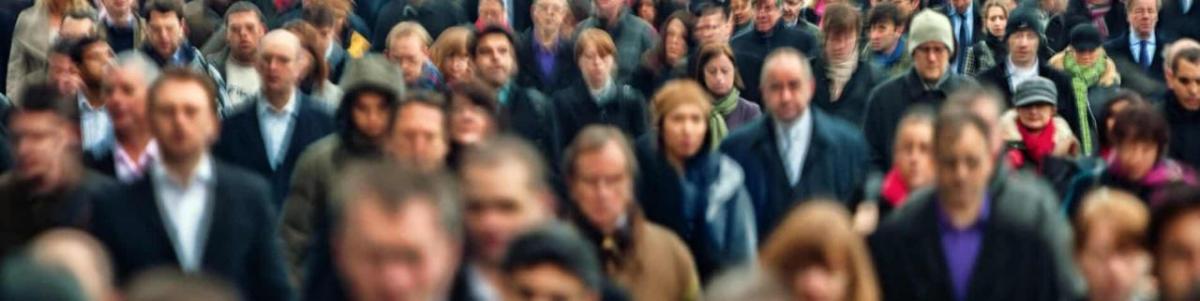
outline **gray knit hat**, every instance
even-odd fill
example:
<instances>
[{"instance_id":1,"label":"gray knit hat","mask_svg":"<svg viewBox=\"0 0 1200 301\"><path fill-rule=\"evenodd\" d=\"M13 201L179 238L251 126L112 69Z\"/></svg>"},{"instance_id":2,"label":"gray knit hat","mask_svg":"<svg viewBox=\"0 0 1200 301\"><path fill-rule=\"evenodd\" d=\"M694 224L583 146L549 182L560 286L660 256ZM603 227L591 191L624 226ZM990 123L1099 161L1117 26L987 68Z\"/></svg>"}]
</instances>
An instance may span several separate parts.
<instances>
[{"instance_id":1,"label":"gray knit hat","mask_svg":"<svg viewBox=\"0 0 1200 301\"><path fill-rule=\"evenodd\" d=\"M1041 76L1028 79L1018 85L1015 93L1013 99L1016 107L1021 107L1034 104L1044 103L1057 106L1057 101L1058 92L1053 82Z\"/></svg>"},{"instance_id":2,"label":"gray knit hat","mask_svg":"<svg viewBox=\"0 0 1200 301\"><path fill-rule=\"evenodd\" d=\"M949 52L953 53L955 49L955 45L953 36L951 23L946 16L931 9L925 9L916 14L911 21L910 26L907 43L907 50L911 56L913 52L918 46L927 42L942 42L948 48Z\"/></svg>"}]
</instances>

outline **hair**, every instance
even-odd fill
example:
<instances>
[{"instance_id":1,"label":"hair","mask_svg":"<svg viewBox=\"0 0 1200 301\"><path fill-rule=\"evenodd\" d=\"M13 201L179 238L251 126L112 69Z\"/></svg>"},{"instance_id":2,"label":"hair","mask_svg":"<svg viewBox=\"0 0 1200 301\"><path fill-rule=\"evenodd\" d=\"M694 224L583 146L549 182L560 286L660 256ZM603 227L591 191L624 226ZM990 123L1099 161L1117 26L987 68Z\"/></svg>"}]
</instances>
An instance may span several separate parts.
<instances>
[{"instance_id":1,"label":"hair","mask_svg":"<svg viewBox=\"0 0 1200 301\"><path fill-rule=\"evenodd\" d=\"M839 2L833 3L826 6L825 14L821 21L823 23L821 29L825 33L825 37L829 37L833 35L850 34L857 36L862 30L862 17L860 11L856 8L846 3Z\"/></svg>"},{"instance_id":2,"label":"hair","mask_svg":"<svg viewBox=\"0 0 1200 301\"><path fill-rule=\"evenodd\" d=\"M741 301L746 300L769 301L785 301L792 300L791 293L776 276L754 267L743 267L733 268L719 274L705 286L704 300L715 301Z\"/></svg>"},{"instance_id":3,"label":"hair","mask_svg":"<svg viewBox=\"0 0 1200 301\"><path fill-rule=\"evenodd\" d=\"M1000 8L1006 18L1007 18L1010 13L1007 0L988 0L983 6L981 11L983 19L987 19L987 14L991 8Z\"/></svg>"},{"instance_id":4,"label":"hair","mask_svg":"<svg viewBox=\"0 0 1200 301\"><path fill-rule=\"evenodd\" d=\"M872 7L871 7L867 15L867 27L869 27L886 22L898 27L904 27L907 23L906 16L903 15L895 4L888 1L884 1Z\"/></svg>"},{"instance_id":5,"label":"hair","mask_svg":"<svg viewBox=\"0 0 1200 301\"><path fill-rule=\"evenodd\" d=\"M1118 104L1123 103L1127 103L1131 106L1140 105L1150 105L1140 94L1134 91L1126 89L1119 89L1116 94L1106 101L1100 111L1097 119L1101 125L1098 129L1100 142L1104 146L1109 146L1111 143L1108 136L1109 131L1106 125L1107 119L1115 117L1114 107Z\"/></svg>"},{"instance_id":6,"label":"hair","mask_svg":"<svg viewBox=\"0 0 1200 301\"><path fill-rule=\"evenodd\" d=\"M60 266L69 270L74 274L85 292L93 299L101 299L115 290L112 285L114 274L112 265L109 260L109 255L102 244L86 232L77 229L59 228L46 231L36 237L29 245L29 253L35 260L50 265ZM78 269L87 269L84 271L72 270L73 262L79 259L84 259L84 266L74 267ZM76 254L81 254L85 258L78 258Z\"/></svg>"},{"instance_id":7,"label":"hair","mask_svg":"<svg viewBox=\"0 0 1200 301\"><path fill-rule=\"evenodd\" d=\"M579 132L569 146L565 149L563 157L563 175L570 177L574 176L577 171L576 161L582 154L594 152L602 149L610 144L615 144L620 150L625 157L626 165L626 169L632 177L637 175L637 163L629 140L621 130L613 126L609 125L594 124L587 126Z\"/></svg>"},{"instance_id":8,"label":"hair","mask_svg":"<svg viewBox=\"0 0 1200 301\"><path fill-rule=\"evenodd\" d=\"M1193 214L1200 209L1200 187L1193 186L1179 185L1165 190L1161 196L1159 206L1153 209L1152 214L1146 236L1146 245L1152 252L1155 257L1162 246L1164 232L1181 218L1189 214Z\"/></svg>"},{"instance_id":9,"label":"hair","mask_svg":"<svg viewBox=\"0 0 1200 301\"><path fill-rule=\"evenodd\" d=\"M398 213L412 203L424 202L435 208L439 216L438 221L442 232L450 236L452 240L461 242L463 238L463 223L460 199L456 185L452 178L442 173L425 173L391 164L367 163L352 164L345 175L339 179L334 194L338 201L333 206L335 233L340 232L352 213L349 209L362 204L372 204L390 214Z\"/></svg>"},{"instance_id":10,"label":"hair","mask_svg":"<svg viewBox=\"0 0 1200 301\"><path fill-rule=\"evenodd\" d=\"M500 113L501 107L496 95L496 90L485 84L477 80L464 80L452 84L446 95L448 102L448 106L453 106L452 98L456 96L461 97L467 100L473 105L483 108L488 114L488 116L497 128L504 128L506 123L503 117Z\"/></svg>"},{"instance_id":11,"label":"hair","mask_svg":"<svg viewBox=\"0 0 1200 301\"><path fill-rule=\"evenodd\" d=\"M151 84L159 77L161 71L157 64L147 55L139 51L131 51L133 50L123 52L117 55L115 62L115 66L132 68L136 69L143 79L143 84L148 87Z\"/></svg>"},{"instance_id":12,"label":"hair","mask_svg":"<svg viewBox=\"0 0 1200 301\"><path fill-rule=\"evenodd\" d=\"M188 68L180 67L170 67L165 69L149 88L147 92L147 107L152 110L158 102L158 93L167 82L190 83L199 85L205 93L205 97L208 101L211 112L215 116L219 116L217 101L218 92L212 79L205 74Z\"/></svg>"},{"instance_id":13,"label":"hair","mask_svg":"<svg viewBox=\"0 0 1200 301\"><path fill-rule=\"evenodd\" d=\"M509 30L504 27L492 24L494 25L486 25L483 29L479 30L469 39L468 46L472 58L475 57L478 50L479 40L486 36L499 34L504 36L511 46L514 47L512 54L515 60L517 54L515 49L516 41L515 37Z\"/></svg>"},{"instance_id":14,"label":"hair","mask_svg":"<svg viewBox=\"0 0 1200 301\"><path fill-rule=\"evenodd\" d=\"M203 274L189 274L174 268L159 267L138 274L130 282L126 297L130 301L229 301L240 300L237 292L233 286L223 280Z\"/></svg>"},{"instance_id":15,"label":"hair","mask_svg":"<svg viewBox=\"0 0 1200 301\"><path fill-rule=\"evenodd\" d=\"M404 21L406 22L401 22L392 27L388 33L385 48L390 48L392 43L399 38L403 38L414 37L419 38L422 43L422 46L428 47L433 41L430 35L423 26L419 23L411 21Z\"/></svg>"},{"instance_id":16,"label":"hair","mask_svg":"<svg viewBox=\"0 0 1200 301\"><path fill-rule=\"evenodd\" d=\"M808 56L796 49L789 47L785 47L772 51L764 60L763 66L769 66L762 68L760 76L760 83L765 85L767 82L768 73L772 68L770 66L780 60L791 59L796 60L799 65L800 65L802 76L806 81L811 81L813 76Z\"/></svg>"},{"instance_id":17,"label":"hair","mask_svg":"<svg viewBox=\"0 0 1200 301\"><path fill-rule=\"evenodd\" d=\"M660 88L656 92L651 99L651 108L653 124L661 129L664 118L670 111L683 105L695 105L701 108L704 116L708 116L713 109L712 98L708 92L699 84L693 80L683 79L669 81Z\"/></svg>"},{"instance_id":18,"label":"hair","mask_svg":"<svg viewBox=\"0 0 1200 301\"><path fill-rule=\"evenodd\" d=\"M320 47L317 42L321 34L311 23L303 20L295 20L285 24L282 28L296 35L301 41L302 50L308 54L312 59L311 66L307 73L303 75L300 86L319 90L330 75L331 70L325 59L325 49Z\"/></svg>"},{"instance_id":19,"label":"hair","mask_svg":"<svg viewBox=\"0 0 1200 301\"><path fill-rule=\"evenodd\" d=\"M691 32L694 25L694 19L691 14L681 10L673 13L664 20L659 28L659 41L649 50L645 52L642 56L643 65L649 67L658 72L668 72L663 69L671 68L670 63L667 58L666 45L667 33L670 23L676 20L680 21L684 27L683 38L686 44L691 44Z\"/></svg>"},{"instance_id":20,"label":"hair","mask_svg":"<svg viewBox=\"0 0 1200 301\"><path fill-rule=\"evenodd\" d=\"M703 86L706 82L705 67L710 61L723 56L728 58L734 67L734 87L738 89L744 89L744 84L739 72L737 72L737 60L732 48L727 43L713 43L702 46L697 53L696 58L696 62L692 67L692 78Z\"/></svg>"},{"instance_id":21,"label":"hair","mask_svg":"<svg viewBox=\"0 0 1200 301\"><path fill-rule=\"evenodd\" d=\"M48 54L59 54L64 55L70 57L72 51L80 42L80 38L67 38L63 39L57 39L51 47Z\"/></svg>"},{"instance_id":22,"label":"hair","mask_svg":"<svg viewBox=\"0 0 1200 301\"><path fill-rule=\"evenodd\" d=\"M86 51L95 44L100 43L109 44L105 40L93 35L89 35L78 38L72 45L68 54L74 64L79 65L83 64Z\"/></svg>"},{"instance_id":23,"label":"hair","mask_svg":"<svg viewBox=\"0 0 1200 301\"><path fill-rule=\"evenodd\" d=\"M144 18L149 23L153 13L157 13L161 14L172 13L182 23L184 19L183 6L184 6L181 0L146 0L144 11Z\"/></svg>"},{"instance_id":24,"label":"hair","mask_svg":"<svg viewBox=\"0 0 1200 301\"><path fill-rule=\"evenodd\" d=\"M974 129L983 137L984 143L987 143L989 151L993 147L991 138L995 134L984 119L977 115L968 111L949 111L943 110L938 116L934 124L933 146L948 146L959 141L968 129ZM941 147L934 147L934 153L937 154L943 148Z\"/></svg>"},{"instance_id":25,"label":"hair","mask_svg":"<svg viewBox=\"0 0 1200 301\"><path fill-rule=\"evenodd\" d=\"M1118 251L1127 251L1143 248L1145 231L1149 222L1149 212L1141 199L1126 191L1105 187L1100 187L1086 194L1074 220L1075 251L1080 253L1085 247L1096 223L1109 223L1113 226L1115 246Z\"/></svg>"},{"instance_id":26,"label":"hair","mask_svg":"<svg viewBox=\"0 0 1200 301\"><path fill-rule=\"evenodd\" d=\"M226 11L224 17L227 26L230 18L233 14L253 12L257 17L260 24L265 27L265 18L261 10L258 6L251 2L242 0L232 4Z\"/></svg>"},{"instance_id":27,"label":"hair","mask_svg":"<svg viewBox=\"0 0 1200 301\"><path fill-rule=\"evenodd\" d=\"M592 1L588 0L566 0L567 4L568 12L575 18L577 22L582 20L591 15L593 10Z\"/></svg>"},{"instance_id":28,"label":"hair","mask_svg":"<svg viewBox=\"0 0 1200 301\"><path fill-rule=\"evenodd\" d=\"M80 117L79 107L74 99L62 94L55 86L49 83L33 83L23 87L20 94L22 98L17 104L16 109L13 113L8 115L10 123L13 117L20 114L28 112L46 112L51 113L64 120L70 122L76 122Z\"/></svg>"},{"instance_id":29,"label":"hair","mask_svg":"<svg viewBox=\"0 0 1200 301\"><path fill-rule=\"evenodd\" d=\"M310 23L313 26L317 28L334 27L338 19L337 13L328 5L319 5L305 5L302 9L302 14L300 20Z\"/></svg>"},{"instance_id":30,"label":"hair","mask_svg":"<svg viewBox=\"0 0 1200 301\"><path fill-rule=\"evenodd\" d=\"M975 112L971 109L982 104L990 105L995 109L996 115L987 117L998 120L1001 114L1007 109L1008 105L1000 92L993 87L976 84L972 84L961 87L947 97L947 101L943 104L941 110L942 112L963 113L968 113Z\"/></svg>"},{"instance_id":31,"label":"hair","mask_svg":"<svg viewBox=\"0 0 1200 301\"><path fill-rule=\"evenodd\" d=\"M584 284L590 291L599 295L603 289L605 276L599 259L588 241L582 235L569 225L558 222L553 222L524 233L516 238L510 245L501 265L505 273L511 279L514 274L523 270L545 264L550 264L566 272Z\"/></svg>"},{"instance_id":32,"label":"hair","mask_svg":"<svg viewBox=\"0 0 1200 301\"><path fill-rule=\"evenodd\" d=\"M595 48L598 53L603 56L613 56L615 59L617 55L615 44L609 34L603 30L592 28L587 28L578 34L575 43L574 54L577 59L581 57L586 48L590 46Z\"/></svg>"},{"instance_id":33,"label":"hair","mask_svg":"<svg viewBox=\"0 0 1200 301\"><path fill-rule=\"evenodd\" d=\"M694 15L696 18L715 13L720 13L726 19L732 18L732 13L730 5L711 0L706 0L695 3L692 9Z\"/></svg>"},{"instance_id":34,"label":"hair","mask_svg":"<svg viewBox=\"0 0 1200 301\"><path fill-rule=\"evenodd\" d=\"M814 200L805 202L793 209L774 231L770 235L760 251L760 265L780 279L792 279L797 272L814 265L845 273L848 281L847 300L858 301L872 301L880 299L879 288L867 246L862 237L852 229L850 215L841 205L829 200Z\"/></svg>"},{"instance_id":35,"label":"hair","mask_svg":"<svg viewBox=\"0 0 1200 301\"><path fill-rule=\"evenodd\" d=\"M1109 141L1114 145L1129 142L1148 142L1156 144L1160 155L1165 154L1170 137L1170 127L1160 112L1151 106L1145 105L1139 106L1131 105L1115 115L1113 127L1109 133Z\"/></svg>"},{"instance_id":36,"label":"hair","mask_svg":"<svg viewBox=\"0 0 1200 301\"><path fill-rule=\"evenodd\" d=\"M1200 48L1188 47L1179 49L1174 52L1170 62L1170 69L1173 73L1178 72L1180 65L1181 61L1186 61L1192 64L1196 64L1200 63Z\"/></svg>"},{"instance_id":37,"label":"hair","mask_svg":"<svg viewBox=\"0 0 1200 301\"><path fill-rule=\"evenodd\" d=\"M897 124L895 130L896 134L894 137L899 137L903 130L909 126L915 124L927 125L932 128L937 118L937 113L936 109L928 105L922 104L918 104L912 106L906 110ZM892 142L898 144L899 138Z\"/></svg>"},{"instance_id":38,"label":"hair","mask_svg":"<svg viewBox=\"0 0 1200 301\"><path fill-rule=\"evenodd\" d=\"M328 9L333 15L334 19L345 19L351 14L355 4L353 0L303 0L302 5L303 5L303 9L316 8Z\"/></svg>"},{"instance_id":39,"label":"hair","mask_svg":"<svg viewBox=\"0 0 1200 301\"><path fill-rule=\"evenodd\" d=\"M521 166L526 174L529 188L548 191L550 188L547 167L540 154L534 147L520 137L504 135L500 135L486 141L478 146L471 148L465 153L459 170L463 171L473 167L493 167L508 163L515 163Z\"/></svg>"},{"instance_id":40,"label":"hair","mask_svg":"<svg viewBox=\"0 0 1200 301\"><path fill-rule=\"evenodd\" d=\"M471 57L473 52L468 47L472 38L472 30L464 26L456 26L444 30L430 48L430 57L435 66L440 70L446 70L446 61L453 57L463 55Z\"/></svg>"},{"instance_id":41,"label":"hair","mask_svg":"<svg viewBox=\"0 0 1200 301\"><path fill-rule=\"evenodd\" d=\"M1128 14L1133 14L1132 7L1137 0L1129 0L1127 1L1122 1L1124 2L1124 6ZM1152 1L1156 4L1156 8L1161 10L1162 6L1162 0L1150 0Z\"/></svg>"}]
</instances>

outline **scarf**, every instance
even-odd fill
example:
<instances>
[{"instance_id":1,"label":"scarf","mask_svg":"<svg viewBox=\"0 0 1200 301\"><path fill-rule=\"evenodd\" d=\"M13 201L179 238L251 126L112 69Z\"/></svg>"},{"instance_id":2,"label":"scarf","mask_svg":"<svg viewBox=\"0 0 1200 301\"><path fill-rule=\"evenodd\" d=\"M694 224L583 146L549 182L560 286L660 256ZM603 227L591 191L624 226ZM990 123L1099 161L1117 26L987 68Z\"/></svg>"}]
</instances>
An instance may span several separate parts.
<instances>
[{"instance_id":1,"label":"scarf","mask_svg":"<svg viewBox=\"0 0 1200 301\"><path fill-rule=\"evenodd\" d=\"M740 91L734 88L725 96L715 102L709 117L710 142L710 146L715 149L719 146L721 141L730 133L724 117L734 112L740 99Z\"/></svg>"},{"instance_id":2,"label":"scarf","mask_svg":"<svg viewBox=\"0 0 1200 301\"><path fill-rule=\"evenodd\" d=\"M1063 62L1064 70L1072 77L1072 88L1076 101L1076 106L1080 120L1080 137L1083 154L1089 156L1094 154L1094 149L1090 121L1087 117L1087 109L1089 105L1088 93L1089 87L1096 85L1107 68L1107 55L1101 52L1095 62L1089 66L1082 66L1077 63L1074 51L1070 51L1065 56Z\"/></svg>"},{"instance_id":3,"label":"scarf","mask_svg":"<svg viewBox=\"0 0 1200 301\"><path fill-rule=\"evenodd\" d=\"M1117 163L1117 159L1115 150L1103 158L1110 171L1107 172L1115 175L1122 180L1130 181L1137 185L1147 188L1154 189L1162 188L1172 184L1181 183L1185 185L1195 185L1197 182L1197 176L1195 171L1173 160L1166 158L1160 158L1148 172L1141 179L1133 180L1128 180L1125 176L1125 171L1121 169ZM1156 193L1150 196L1146 201L1150 203L1153 208L1161 205L1161 199Z\"/></svg>"},{"instance_id":4,"label":"scarf","mask_svg":"<svg viewBox=\"0 0 1200 301\"><path fill-rule=\"evenodd\" d=\"M830 102L836 102L840 97L843 89L849 80L857 66L858 60L858 51L851 51L851 55L843 61L839 62L830 61L828 65L826 75L830 81Z\"/></svg>"},{"instance_id":5,"label":"scarf","mask_svg":"<svg viewBox=\"0 0 1200 301\"><path fill-rule=\"evenodd\" d=\"M1100 33L1102 40L1106 39L1108 37L1109 33L1105 19L1106 14L1111 10L1111 1L1103 4L1087 4L1089 11L1091 21L1097 28Z\"/></svg>"},{"instance_id":6,"label":"scarf","mask_svg":"<svg viewBox=\"0 0 1200 301\"><path fill-rule=\"evenodd\" d=\"M881 196L886 203L892 206L892 208L897 208L901 206L905 200L908 194L909 188L904 182L898 170L894 168L886 174L881 187Z\"/></svg>"},{"instance_id":7,"label":"scarf","mask_svg":"<svg viewBox=\"0 0 1200 301\"><path fill-rule=\"evenodd\" d=\"M1035 133L1028 129L1018 121L1017 128L1020 134L1028 155L1040 172L1043 160L1053 152L1055 146L1054 138L1055 132L1055 122L1051 119L1040 132Z\"/></svg>"}]
</instances>

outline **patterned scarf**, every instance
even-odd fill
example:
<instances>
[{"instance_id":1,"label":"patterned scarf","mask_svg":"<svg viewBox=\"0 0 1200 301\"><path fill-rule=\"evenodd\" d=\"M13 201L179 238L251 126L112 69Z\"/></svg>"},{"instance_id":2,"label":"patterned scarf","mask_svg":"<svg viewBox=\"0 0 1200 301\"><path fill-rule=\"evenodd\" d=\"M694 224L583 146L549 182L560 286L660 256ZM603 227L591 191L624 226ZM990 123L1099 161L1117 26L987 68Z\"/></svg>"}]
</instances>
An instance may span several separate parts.
<instances>
[{"instance_id":1,"label":"patterned scarf","mask_svg":"<svg viewBox=\"0 0 1200 301\"><path fill-rule=\"evenodd\" d=\"M709 117L709 129L711 133L710 138L710 146L715 149L726 136L728 136L729 130L725 120L724 116L728 115L735 111L740 97L740 91L734 88L725 96L715 102Z\"/></svg>"},{"instance_id":2,"label":"patterned scarf","mask_svg":"<svg viewBox=\"0 0 1200 301\"><path fill-rule=\"evenodd\" d=\"M1101 35L1102 40L1106 39L1109 35L1109 31L1106 24L1105 17L1111 8L1111 1L1101 4L1087 4L1092 23L1096 26Z\"/></svg>"},{"instance_id":3,"label":"patterned scarf","mask_svg":"<svg viewBox=\"0 0 1200 301\"><path fill-rule=\"evenodd\" d=\"M1097 59L1089 66L1082 66L1077 63L1074 51L1069 51L1064 58L1063 63L1065 71L1071 76L1073 92L1076 98L1076 105L1080 119L1080 135L1083 153L1089 156L1094 154L1094 147L1092 141L1092 134L1087 112L1089 106L1088 93L1089 87L1096 85L1107 68L1107 63L1108 59L1106 54L1101 52Z\"/></svg>"}]
</instances>

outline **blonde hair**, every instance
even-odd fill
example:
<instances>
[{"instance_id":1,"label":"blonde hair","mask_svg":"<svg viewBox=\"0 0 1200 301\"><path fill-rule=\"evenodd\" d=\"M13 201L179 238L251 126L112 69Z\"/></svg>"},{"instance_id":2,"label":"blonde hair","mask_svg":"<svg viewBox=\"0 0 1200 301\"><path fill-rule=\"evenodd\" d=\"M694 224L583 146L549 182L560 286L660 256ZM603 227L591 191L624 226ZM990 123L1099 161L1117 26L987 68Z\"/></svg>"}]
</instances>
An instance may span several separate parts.
<instances>
[{"instance_id":1,"label":"blonde hair","mask_svg":"<svg viewBox=\"0 0 1200 301\"><path fill-rule=\"evenodd\" d=\"M709 93L695 81L688 79L678 79L669 81L661 87L651 100L652 121L655 126L660 126L663 119L669 112L683 105L694 105L700 107L704 116L708 116L711 112L712 108L712 99Z\"/></svg>"},{"instance_id":2,"label":"blonde hair","mask_svg":"<svg viewBox=\"0 0 1200 301\"><path fill-rule=\"evenodd\" d=\"M410 21L406 21L397 24L391 28L387 36L385 48L391 47L391 44L397 39L407 37L417 37L422 41L424 46L428 46L432 43L432 39L430 35L423 26L416 22Z\"/></svg>"},{"instance_id":3,"label":"blonde hair","mask_svg":"<svg viewBox=\"0 0 1200 301\"><path fill-rule=\"evenodd\" d=\"M760 263L763 268L773 273L780 279L792 279L797 272L814 265L823 266L835 271L841 271L847 275L848 283L846 300L855 301L880 301L879 289L873 266L863 238L853 230L848 212L840 204L826 200L812 200L797 206L770 235L760 251Z\"/></svg>"},{"instance_id":4,"label":"blonde hair","mask_svg":"<svg viewBox=\"0 0 1200 301\"><path fill-rule=\"evenodd\" d=\"M461 26L456 26L444 30L430 48L430 57L435 66L440 70L447 70L445 64L448 59L457 56L468 56L472 55L468 48L473 32L469 27Z\"/></svg>"},{"instance_id":5,"label":"blonde hair","mask_svg":"<svg viewBox=\"0 0 1200 301\"><path fill-rule=\"evenodd\" d=\"M1148 209L1138 197L1126 191L1105 187L1101 187L1086 194L1074 220L1075 240L1076 251L1082 250L1097 223L1107 223L1113 226L1115 246L1116 250L1142 249L1144 234L1150 218Z\"/></svg>"},{"instance_id":6,"label":"blonde hair","mask_svg":"<svg viewBox=\"0 0 1200 301\"><path fill-rule=\"evenodd\" d=\"M575 48L575 54L576 58L579 58L586 47L589 46L595 47L597 51L602 55L609 56L616 56L616 49L615 44L609 34L601 29L590 28L582 31L577 38Z\"/></svg>"}]
</instances>

